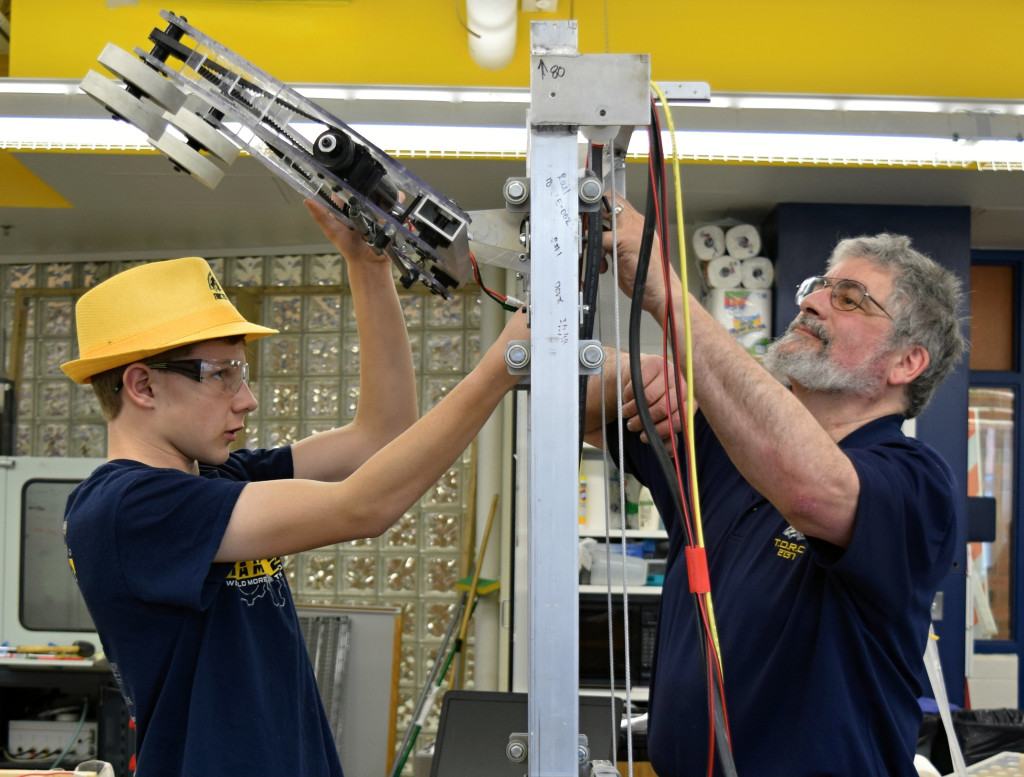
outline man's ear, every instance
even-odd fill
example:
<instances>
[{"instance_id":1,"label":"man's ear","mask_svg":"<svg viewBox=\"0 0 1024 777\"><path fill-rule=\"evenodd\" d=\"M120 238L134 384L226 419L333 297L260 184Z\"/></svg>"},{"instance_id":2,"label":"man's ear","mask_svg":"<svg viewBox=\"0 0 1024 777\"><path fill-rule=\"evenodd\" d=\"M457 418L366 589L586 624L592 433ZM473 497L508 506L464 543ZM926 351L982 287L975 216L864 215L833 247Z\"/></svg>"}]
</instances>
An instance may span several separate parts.
<instances>
[{"instance_id":1,"label":"man's ear","mask_svg":"<svg viewBox=\"0 0 1024 777\"><path fill-rule=\"evenodd\" d=\"M907 385L914 381L928 366L930 362L930 356L928 352L922 345L913 344L904 350L903 354L891 369L888 381L890 385Z\"/></svg>"},{"instance_id":2,"label":"man's ear","mask_svg":"<svg viewBox=\"0 0 1024 777\"><path fill-rule=\"evenodd\" d=\"M120 391L123 396L123 401L146 407L152 406L154 397L150 381L151 373L150 369L142 362L136 362L128 366L123 375L123 383Z\"/></svg>"}]
</instances>

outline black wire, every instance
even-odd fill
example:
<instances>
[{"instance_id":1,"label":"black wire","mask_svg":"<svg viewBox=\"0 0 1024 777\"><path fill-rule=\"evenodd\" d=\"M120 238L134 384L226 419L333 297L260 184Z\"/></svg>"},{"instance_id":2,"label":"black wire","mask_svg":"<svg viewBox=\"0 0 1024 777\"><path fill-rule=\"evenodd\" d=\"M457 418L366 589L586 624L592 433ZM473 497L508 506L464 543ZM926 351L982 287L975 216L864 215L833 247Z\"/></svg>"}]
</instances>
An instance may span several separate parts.
<instances>
[{"instance_id":1,"label":"black wire","mask_svg":"<svg viewBox=\"0 0 1024 777\"><path fill-rule=\"evenodd\" d=\"M599 209L587 214L587 247L582 284L584 309L580 334L581 339L592 339L596 317L596 304L600 275L600 265L603 254L602 241L602 215ZM603 181L603 148L599 146L591 146L591 170L598 179Z\"/></svg>"},{"instance_id":2,"label":"black wire","mask_svg":"<svg viewBox=\"0 0 1024 777\"><path fill-rule=\"evenodd\" d=\"M579 335L580 341L592 339L595 325L601 261L603 256L602 239L602 215L599 209L587 214L587 240L584 261L582 287L582 296L583 312ZM583 373L579 379L579 448L578 455L582 456L583 437L586 429L586 400L589 375ZM591 160L590 168L598 179L603 181L603 147L591 145Z\"/></svg>"},{"instance_id":3,"label":"black wire","mask_svg":"<svg viewBox=\"0 0 1024 777\"><path fill-rule=\"evenodd\" d=\"M641 364L640 331L643 309L642 304L654 235L656 193L653 182L649 178L643 231L639 251L630 312L628 345L630 360L630 376L635 387L643 387ZM662 473L669 485L674 504L680 517L684 514L682 497L673 463L655 427L646 398L642 390L634 390L634 396L641 422ZM655 143L657 133L653 133L651 142L652 170L662 166L660 155L660 143Z\"/></svg>"}]
</instances>

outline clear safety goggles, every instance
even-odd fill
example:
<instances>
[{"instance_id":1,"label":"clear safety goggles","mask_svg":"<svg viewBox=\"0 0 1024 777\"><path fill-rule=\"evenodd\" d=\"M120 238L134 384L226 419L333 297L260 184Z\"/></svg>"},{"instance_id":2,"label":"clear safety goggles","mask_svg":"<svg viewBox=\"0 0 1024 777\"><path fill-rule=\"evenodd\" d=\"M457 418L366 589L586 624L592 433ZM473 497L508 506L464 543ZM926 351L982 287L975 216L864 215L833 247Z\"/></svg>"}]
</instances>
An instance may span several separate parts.
<instances>
[{"instance_id":1,"label":"clear safety goggles","mask_svg":"<svg viewBox=\"0 0 1024 777\"><path fill-rule=\"evenodd\" d=\"M151 369L164 370L184 375L198 382L211 384L228 394L235 394L243 383L248 384L250 372L248 362L230 359L202 359L198 358L162 362L146 363Z\"/></svg>"}]
</instances>

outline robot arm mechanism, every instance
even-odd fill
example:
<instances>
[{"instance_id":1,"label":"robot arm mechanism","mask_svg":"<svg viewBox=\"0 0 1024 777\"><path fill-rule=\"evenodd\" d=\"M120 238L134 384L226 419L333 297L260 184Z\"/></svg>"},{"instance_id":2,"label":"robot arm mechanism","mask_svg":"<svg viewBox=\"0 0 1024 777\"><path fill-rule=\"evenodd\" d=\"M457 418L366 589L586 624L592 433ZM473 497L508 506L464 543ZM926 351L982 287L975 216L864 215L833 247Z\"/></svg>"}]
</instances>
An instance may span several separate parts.
<instances>
[{"instance_id":1,"label":"robot arm mechanism","mask_svg":"<svg viewBox=\"0 0 1024 777\"><path fill-rule=\"evenodd\" d=\"M303 195L323 202L345 223L357 229L375 250L387 254L399 271L401 281L407 289L419 280L433 292L450 298L451 290L472 278L468 236L469 216L456 203L431 189L408 170L328 112L167 11L160 12L167 28L153 30L149 37L154 46L148 53L136 47L134 56L110 43L97 60L125 84L90 71L82 82L81 89L105 106L116 117L130 122L147 134L150 144L168 156L179 167L212 188L219 183L227 166L243 149Z\"/></svg>"}]
</instances>

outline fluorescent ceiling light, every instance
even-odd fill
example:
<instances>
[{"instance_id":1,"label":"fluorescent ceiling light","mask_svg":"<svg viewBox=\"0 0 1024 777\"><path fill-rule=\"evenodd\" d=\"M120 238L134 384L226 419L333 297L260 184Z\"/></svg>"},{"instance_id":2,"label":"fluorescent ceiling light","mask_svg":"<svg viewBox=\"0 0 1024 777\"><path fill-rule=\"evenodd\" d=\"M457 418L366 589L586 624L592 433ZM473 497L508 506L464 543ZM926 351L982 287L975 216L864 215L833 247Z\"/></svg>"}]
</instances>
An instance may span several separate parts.
<instances>
[{"instance_id":1,"label":"fluorescent ceiling light","mask_svg":"<svg viewBox=\"0 0 1024 777\"><path fill-rule=\"evenodd\" d=\"M478 158L508 157L525 159L527 144L526 129L493 127L373 125L351 125L351 129L379 148L396 157ZM145 134L132 125L111 119L73 119L0 117L0 149L15 150L152 150ZM320 133L323 125L292 122L289 127L313 142ZM239 124L226 123L231 132L241 132Z\"/></svg>"},{"instance_id":2,"label":"fluorescent ceiling light","mask_svg":"<svg viewBox=\"0 0 1024 777\"><path fill-rule=\"evenodd\" d=\"M951 106L932 100L921 100L886 98L845 98L837 101L837 109L847 111L920 113L931 114L947 112L951 112Z\"/></svg>"},{"instance_id":3,"label":"fluorescent ceiling light","mask_svg":"<svg viewBox=\"0 0 1024 777\"><path fill-rule=\"evenodd\" d=\"M299 87L295 91L311 100L324 99L360 100L381 101L410 102L416 101L431 102L452 102L452 93L440 90L406 88L408 89L335 87Z\"/></svg>"},{"instance_id":4,"label":"fluorescent ceiling light","mask_svg":"<svg viewBox=\"0 0 1024 777\"><path fill-rule=\"evenodd\" d=\"M351 128L374 145L392 155L399 157L461 158L497 157L526 158L528 134L524 128L448 126L355 125ZM320 128L311 128L314 139Z\"/></svg>"},{"instance_id":5,"label":"fluorescent ceiling light","mask_svg":"<svg viewBox=\"0 0 1024 777\"><path fill-rule=\"evenodd\" d=\"M906 168L939 168L993 170L1024 170L1024 142L1013 140L980 140L972 142L956 141L951 139L854 135L678 131L676 135L676 152L681 160L704 162L729 162L792 165L837 166L872 166ZM649 147L646 133L634 133L629 149L630 155L646 156ZM662 143L666 158L672 154L671 136L664 132Z\"/></svg>"},{"instance_id":6,"label":"fluorescent ceiling light","mask_svg":"<svg viewBox=\"0 0 1024 777\"><path fill-rule=\"evenodd\" d=\"M311 85L309 86L294 86L295 91L311 100L351 100L407 102L460 103L528 104L530 100L530 90L508 89L504 90L461 88L442 89L438 88L404 87L360 87Z\"/></svg>"},{"instance_id":7,"label":"fluorescent ceiling light","mask_svg":"<svg viewBox=\"0 0 1024 777\"><path fill-rule=\"evenodd\" d=\"M702 162L731 162L753 164L1024 170L1024 142L1013 139L987 139L983 133L969 142L955 141L951 137L887 136L872 134L848 134L679 130L675 138L680 160ZM528 134L524 127L443 126L378 124L351 124L353 130L377 147L398 158L526 158ZM37 118L0 116L0 148L14 150L152 150L143 133L129 124L108 118ZM646 130L635 131L627 152L631 158L646 157L648 148ZM312 141L319 133L319 125L290 125ZM673 150L668 133L662 139L666 156ZM56 83L33 85L57 90ZM2 78L0 87L11 87Z\"/></svg>"},{"instance_id":8,"label":"fluorescent ceiling light","mask_svg":"<svg viewBox=\"0 0 1024 777\"><path fill-rule=\"evenodd\" d=\"M126 122L107 119L0 117L0 148L11 150L139 150L151 148L144 133Z\"/></svg>"},{"instance_id":9,"label":"fluorescent ceiling light","mask_svg":"<svg viewBox=\"0 0 1024 777\"><path fill-rule=\"evenodd\" d=\"M80 93L77 81L71 82L46 79L13 80L6 78L0 78L0 94L53 95L71 95Z\"/></svg>"},{"instance_id":10,"label":"fluorescent ceiling light","mask_svg":"<svg viewBox=\"0 0 1024 777\"><path fill-rule=\"evenodd\" d=\"M965 99L894 96L823 95L736 93L712 91L710 100L685 103L686 108L797 111L834 111L952 114L968 111L1024 116L1024 102ZM461 103L529 104L531 90L524 88L449 87L322 84L297 84L291 86L299 93L313 100L353 100L405 102L410 101ZM79 95L78 80L0 78L0 94Z\"/></svg>"},{"instance_id":11,"label":"fluorescent ceiling light","mask_svg":"<svg viewBox=\"0 0 1024 777\"><path fill-rule=\"evenodd\" d=\"M329 84L297 84L291 86L295 91L312 100L354 100L406 102L413 101L459 103L457 102L529 104L531 90L512 88L384 86ZM0 78L0 94L73 95L84 95L79 88L80 80L50 79L18 79Z\"/></svg>"},{"instance_id":12,"label":"fluorescent ceiling light","mask_svg":"<svg viewBox=\"0 0 1024 777\"><path fill-rule=\"evenodd\" d=\"M491 103L530 104L530 90L507 90L505 91L466 91L456 92L454 102L479 103Z\"/></svg>"},{"instance_id":13,"label":"fluorescent ceiling light","mask_svg":"<svg viewBox=\"0 0 1024 777\"><path fill-rule=\"evenodd\" d=\"M796 110L829 111L837 109L837 101L832 98L775 96L734 96L712 97L709 104L712 107L739 108L753 110Z\"/></svg>"},{"instance_id":14,"label":"fluorescent ceiling light","mask_svg":"<svg viewBox=\"0 0 1024 777\"><path fill-rule=\"evenodd\" d=\"M692 103L688 107L703 109L711 109L831 112L835 111L924 114L956 114L966 112L984 112L1013 116L1024 115L1024 103L1017 101L990 101L971 99L883 96L826 95L713 93L709 101Z\"/></svg>"}]
</instances>

